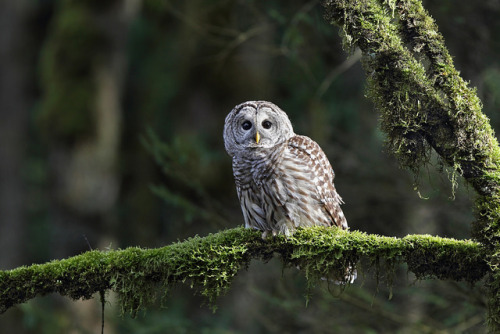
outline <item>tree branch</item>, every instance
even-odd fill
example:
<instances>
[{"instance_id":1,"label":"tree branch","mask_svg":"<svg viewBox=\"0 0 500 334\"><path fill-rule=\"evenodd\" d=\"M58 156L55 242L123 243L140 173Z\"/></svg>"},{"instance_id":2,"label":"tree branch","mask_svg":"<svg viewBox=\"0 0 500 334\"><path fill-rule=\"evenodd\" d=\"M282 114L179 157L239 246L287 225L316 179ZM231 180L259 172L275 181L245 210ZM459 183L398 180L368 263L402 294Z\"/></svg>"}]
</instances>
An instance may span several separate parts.
<instances>
[{"instance_id":1,"label":"tree branch","mask_svg":"<svg viewBox=\"0 0 500 334\"><path fill-rule=\"evenodd\" d=\"M430 160L431 147L437 152L445 164L451 166L455 172L463 176L480 196L476 202L477 220L474 225L473 233L476 239L481 242L489 249L487 260L493 273L487 284L490 290L488 319L491 331L500 332L500 148L488 119L481 111L482 105L475 92L459 75L445 46L444 41L433 20L423 8L420 0L328 0L324 2L327 20L341 27L344 34L344 45L349 48L359 47L363 53L363 65L367 74L368 94L381 114L382 128L388 137L388 147L398 158L402 166L416 172Z\"/></svg>"},{"instance_id":2,"label":"tree branch","mask_svg":"<svg viewBox=\"0 0 500 334\"><path fill-rule=\"evenodd\" d=\"M376 0L334 0L325 2L327 19L341 27L345 35L344 42L348 48L359 47L363 52L363 64L368 76L369 94L382 116L382 128L388 135L389 147L399 158L403 166L416 170L429 160L429 145L436 150L447 164L453 167L482 195L496 195L500 188L500 148L487 118L481 111L481 103L475 93L459 75L455 68L434 22L417 0L388 1L383 4ZM398 10L400 23L396 23L394 10ZM427 69L426 60L431 62Z\"/></svg>"},{"instance_id":3,"label":"tree branch","mask_svg":"<svg viewBox=\"0 0 500 334\"><path fill-rule=\"evenodd\" d=\"M285 266L299 266L312 285L322 277L344 277L346 265L354 265L363 257L368 258L378 274L381 259L385 259L385 270L390 274L394 272L394 265L406 262L409 269L419 278L435 278L474 282L482 278L488 271L484 248L478 243L468 240L458 240L419 235L397 238L372 235L357 231L349 232L334 228L315 227L300 230L286 240L282 235L267 241L262 240L258 231L241 228L230 229L204 237L197 237L156 249L129 248L115 251L90 251L74 257L0 272L0 312L4 312L14 305L25 302L35 297L51 293L57 293L76 299L82 298L87 299L97 292L112 290L119 294L123 310L134 314L142 307L156 299L156 286L161 285L164 292L177 283L188 283L212 303L226 290L240 269L246 268L252 259L269 259L275 254L279 255Z\"/></svg>"},{"instance_id":4,"label":"tree branch","mask_svg":"<svg viewBox=\"0 0 500 334\"><path fill-rule=\"evenodd\" d=\"M500 149L486 116L482 114L480 101L455 70L435 24L417 0L327 0L325 4L327 19L341 27L344 34L344 43L348 48L359 47L363 53L363 64L368 76L369 95L382 115L382 128L388 135L388 146L398 157L401 164L415 171L428 161L431 147L479 192L478 211L480 220L478 238L484 243L418 235L396 238L371 235L356 231L350 232L337 229L317 227L300 230L287 240L282 236L266 241L261 240L259 232L241 228L228 230L202 238L198 237L157 249L130 248L116 251L91 251L71 258L0 272L0 314L15 305L47 293L57 293L74 298L91 298L94 293L109 290L117 292L124 310L134 313L155 299L158 284L166 291L177 283L188 283L212 302L228 288L235 275L253 259L267 260L277 254L286 266L300 267L312 285L323 277L342 278L346 267L356 265L361 258L367 258L378 274L382 261L390 278L396 264L403 263L419 278L436 278L475 282L491 271L489 321L500 328L500 273L499 269L500 218ZM91 43L101 43L97 36L92 35Z\"/></svg>"}]
</instances>

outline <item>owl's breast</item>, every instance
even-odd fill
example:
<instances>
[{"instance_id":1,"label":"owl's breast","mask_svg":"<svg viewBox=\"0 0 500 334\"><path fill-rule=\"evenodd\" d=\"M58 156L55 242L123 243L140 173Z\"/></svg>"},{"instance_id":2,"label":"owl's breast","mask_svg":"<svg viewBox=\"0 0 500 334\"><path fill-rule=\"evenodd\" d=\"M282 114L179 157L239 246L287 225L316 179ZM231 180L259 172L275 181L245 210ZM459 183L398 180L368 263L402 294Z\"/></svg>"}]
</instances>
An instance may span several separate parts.
<instances>
[{"instance_id":1,"label":"owl's breast","mask_svg":"<svg viewBox=\"0 0 500 334\"><path fill-rule=\"evenodd\" d=\"M268 182L268 180L275 178L280 171L279 167L283 154L283 150L281 145L268 149L253 150L248 154L241 157L233 157L233 169L236 185L243 189L254 185L258 188L261 188L263 184Z\"/></svg>"},{"instance_id":2,"label":"owl's breast","mask_svg":"<svg viewBox=\"0 0 500 334\"><path fill-rule=\"evenodd\" d=\"M267 162L260 156L252 154L248 154L242 157L233 157L233 172L238 195L245 222L246 228L254 228L262 230L270 230L264 209L264 203L265 201L263 193L264 184L269 168Z\"/></svg>"}]
</instances>

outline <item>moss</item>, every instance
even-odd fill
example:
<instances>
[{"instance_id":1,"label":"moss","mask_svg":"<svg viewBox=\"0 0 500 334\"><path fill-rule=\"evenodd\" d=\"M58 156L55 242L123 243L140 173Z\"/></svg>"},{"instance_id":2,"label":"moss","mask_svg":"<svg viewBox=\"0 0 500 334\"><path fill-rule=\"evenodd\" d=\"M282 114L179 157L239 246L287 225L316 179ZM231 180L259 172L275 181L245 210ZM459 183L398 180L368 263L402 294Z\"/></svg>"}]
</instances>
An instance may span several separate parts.
<instances>
[{"instance_id":1,"label":"moss","mask_svg":"<svg viewBox=\"0 0 500 334\"><path fill-rule=\"evenodd\" d=\"M448 104L448 110L442 108L441 112L448 111L449 127L453 127L454 135L448 141L454 141L451 147L456 151L447 158L451 166L456 165L462 175L471 182L479 193L491 195L498 192L500 149L497 141L488 119L481 111L482 105L475 91L460 77L459 72L455 69L450 55L444 44L444 39L438 31L437 26L424 9L419 1L411 0L397 1L398 10L401 20L401 26L400 33L404 41L410 45L416 53L422 53L430 64L427 70L427 76L431 81L433 88L445 97Z\"/></svg>"},{"instance_id":2,"label":"moss","mask_svg":"<svg viewBox=\"0 0 500 334\"><path fill-rule=\"evenodd\" d=\"M239 270L247 267L251 259L267 259L278 253L286 266L299 266L312 286L322 277L344 278L347 265L355 266L361 257L367 257L375 266L382 257L389 264L385 270L389 273L397 263L408 262L408 268L420 278L434 277L475 282L489 272L485 260L485 251L481 245L472 241L464 241L426 236L409 236L402 239L372 235L357 231L349 232L331 228L316 227L300 230L287 240L282 236L263 242L258 231L241 228L228 230L202 238L196 237L161 248L152 249L130 248L123 250L102 252L92 251L70 258L0 272L0 312L4 312L10 307L40 295L58 293L74 299L91 297L97 292L112 290L118 293L123 311L135 314L138 310L154 301L160 295L166 294L170 288L180 283L187 284L205 297L213 306L217 297L225 293ZM459 256L461 265L456 265Z\"/></svg>"},{"instance_id":3,"label":"moss","mask_svg":"<svg viewBox=\"0 0 500 334\"><path fill-rule=\"evenodd\" d=\"M422 235L414 235L401 238L386 237L366 234L358 231L348 232L337 229L331 229L320 227L316 227L298 231L288 242L294 251L289 254L282 254L286 261L304 268L311 278L325 277L334 272L339 277L345 274L345 268L349 265L354 266L362 256L369 259L371 263L379 263L383 258L388 266L385 270L391 272L396 264L406 262L409 269L419 278L433 278L459 280L474 282L483 277L488 268L484 258L486 252L481 245L476 242L465 240L459 240Z\"/></svg>"},{"instance_id":4,"label":"moss","mask_svg":"<svg viewBox=\"0 0 500 334\"><path fill-rule=\"evenodd\" d=\"M427 110L432 106L429 100L428 80L425 75L425 70L421 63L412 57L408 49L404 46L398 33L398 27L393 21L391 8L387 9L376 1L366 1L353 2L349 1L331 1L325 3L327 19L342 27L343 32L351 36L350 40L355 41L355 46L360 47L363 52L363 65L368 75L367 79L368 83L367 93L381 113L382 128L387 134L387 146L399 159L402 166L406 167L415 172L429 160L429 146L425 138L425 129L423 125L427 120ZM440 101L438 94L433 94L432 99Z\"/></svg>"},{"instance_id":5,"label":"moss","mask_svg":"<svg viewBox=\"0 0 500 334\"><path fill-rule=\"evenodd\" d=\"M437 151L445 162L466 178L480 194L490 194L498 188L499 147L487 118L481 111L481 104L474 90L465 83L456 70L433 21L423 9L420 2L411 0L382 3L370 0L358 1L325 1L327 19L341 27L351 48L357 45L363 52L363 64L368 76L368 94L381 114L382 128L387 134L389 150L397 156L403 166L415 172L428 162L431 147ZM399 16L393 19L394 7Z\"/></svg>"},{"instance_id":6,"label":"moss","mask_svg":"<svg viewBox=\"0 0 500 334\"><path fill-rule=\"evenodd\" d=\"M482 105L475 92L461 77L453 65L452 59L444 45L443 37L437 32L437 26L424 10L420 2L413 0L398 1L398 7L404 28L401 32L406 42L424 53L430 64L427 75L433 80L433 87L443 93L446 97L450 107L449 115L450 125L454 130L453 136L449 139L454 141L447 158L448 162L457 166L457 170L471 183L481 196L476 201L477 220L474 225L474 235L489 248L492 255L488 256L488 262L494 273L487 285L490 291L488 306L488 320L491 331L500 331L500 290L498 260L500 252L500 210L499 181L500 151L497 140L487 118L481 111Z\"/></svg>"},{"instance_id":7,"label":"moss","mask_svg":"<svg viewBox=\"0 0 500 334\"><path fill-rule=\"evenodd\" d=\"M491 330L500 329L500 260L500 149L474 89L463 80L456 69L434 22L417 0L329 0L324 2L327 19L341 28L345 48L351 50L358 46L363 52L363 65L367 74L368 94L381 114L381 125L387 136L387 148L398 157L402 166L416 173L429 162L431 148L439 154L443 162L465 178L479 194L476 204L477 221L474 225L476 239L482 243L425 236L410 236L400 239L329 229L316 228L300 230L286 241L282 236L267 242L260 241L258 232L240 229L229 230L204 238L196 238L155 250L131 249L102 253L92 252L70 259L0 273L1 310L40 294L56 292L75 298L88 298L97 291L112 289L118 292L125 310L134 312L154 299L157 284L163 284L166 291L175 283L188 283L212 302L227 289L233 277L253 258L268 258L277 252L286 265L299 266L311 283L323 277L343 278L346 266L357 264L361 257L367 257L379 273L381 260L385 260L387 273L393 271L396 264L406 262L417 277L475 281L491 270L488 285L490 290L489 321ZM51 132L61 136L73 136L87 132L91 121L88 111L93 102L93 78L88 74L99 52L92 52L92 57L84 58L79 50L85 44L88 50L99 51L102 46L102 35L89 24L88 8L73 1L62 1L65 6L54 26L51 40L47 43L46 60L43 65L47 89L41 117ZM148 12L165 11L163 2L147 1L144 6ZM77 32L71 24L76 20L90 29ZM78 117L68 117L66 123L63 112L76 112ZM74 73L79 73L79 80L70 81ZM73 100L78 100L78 108L72 109ZM89 8L96 2L88 0Z\"/></svg>"},{"instance_id":8,"label":"moss","mask_svg":"<svg viewBox=\"0 0 500 334\"><path fill-rule=\"evenodd\" d=\"M425 10L420 0L394 0L388 1L366 0L353 1L343 0L324 1L327 19L340 27L345 36L344 41L348 50L358 46L363 52L363 65L367 74L368 93L381 115L381 126L387 137L387 147L398 159L402 167L408 168L417 175L420 168L428 163L431 149L438 153L443 163L451 167L455 174L462 175L480 196L476 203L477 220L474 224L473 234L487 251L486 261L494 272L493 279L489 284L491 288L489 316L492 331L500 330L500 321L496 320L500 311L500 295L497 280L497 255L500 251L500 148L488 119L481 111L482 106L474 88L470 87L459 75L435 23ZM454 276L447 266L432 268L427 275L426 264L418 263L420 255L416 258L407 258L409 266L424 276ZM436 248L435 253L427 254L429 261L439 263L440 250ZM462 262L458 261L456 266L462 266Z\"/></svg>"}]
</instances>

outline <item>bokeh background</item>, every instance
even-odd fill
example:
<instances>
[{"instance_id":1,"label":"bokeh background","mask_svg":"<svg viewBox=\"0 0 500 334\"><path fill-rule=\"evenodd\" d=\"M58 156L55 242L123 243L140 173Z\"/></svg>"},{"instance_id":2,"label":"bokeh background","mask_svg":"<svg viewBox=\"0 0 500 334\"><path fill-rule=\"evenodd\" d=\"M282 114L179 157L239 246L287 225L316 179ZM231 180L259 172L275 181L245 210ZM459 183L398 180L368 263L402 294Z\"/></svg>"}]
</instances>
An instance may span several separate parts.
<instances>
[{"instance_id":1,"label":"bokeh background","mask_svg":"<svg viewBox=\"0 0 500 334\"><path fill-rule=\"evenodd\" d=\"M320 1L208 0L6 0L0 2L0 270L77 255L90 249L116 249L131 246L158 247L195 235L203 235L243 224L232 177L231 162L223 149L222 132L225 115L239 102L260 99L273 101L288 113L297 132L312 137L324 148L335 170L337 188L346 203L343 207L351 229L398 237L410 234L430 234L463 239L470 237L474 191L459 181L453 188L454 173L435 161L415 175L399 168L397 162L384 149L384 134L378 129L378 115L365 95L364 73L356 50L342 50L340 30L324 21ZM484 333L485 303L482 287L438 280L418 281L401 266L391 290L386 284L384 271L378 283L372 270L361 268L358 280L341 294L322 285L308 292L305 279L299 270L283 268L278 259L268 263L254 262L236 278L229 292L219 299L216 314L187 286L177 286L166 299L136 317L121 315L112 294L107 294L105 333ZM437 22L462 76L476 88L494 128L500 128L500 20L499 1L444 0L423 2ZM46 296L13 308L0 317L0 333L99 333L101 324L99 300L74 301L58 296Z\"/></svg>"}]
</instances>

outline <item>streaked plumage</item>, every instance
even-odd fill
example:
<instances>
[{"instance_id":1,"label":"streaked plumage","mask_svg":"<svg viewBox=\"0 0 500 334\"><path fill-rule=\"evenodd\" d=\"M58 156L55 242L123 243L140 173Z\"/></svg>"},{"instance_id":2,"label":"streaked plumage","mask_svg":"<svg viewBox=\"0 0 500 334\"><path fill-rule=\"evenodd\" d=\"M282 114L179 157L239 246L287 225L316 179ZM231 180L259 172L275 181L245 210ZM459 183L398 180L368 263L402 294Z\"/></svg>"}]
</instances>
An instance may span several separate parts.
<instances>
[{"instance_id":1,"label":"streaked plumage","mask_svg":"<svg viewBox=\"0 0 500 334\"><path fill-rule=\"evenodd\" d=\"M263 237L269 234L292 234L297 228L317 225L334 226L347 229L348 225L340 206L342 200L336 191L334 184L334 172L326 156L318 144L308 137L295 134L286 113L272 103L263 101L249 101L236 106L226 117L224 132L225 151L233 158L233 170L237 191L247 228L255 228L263 231Z\"/></svg>"}]
</instances>

